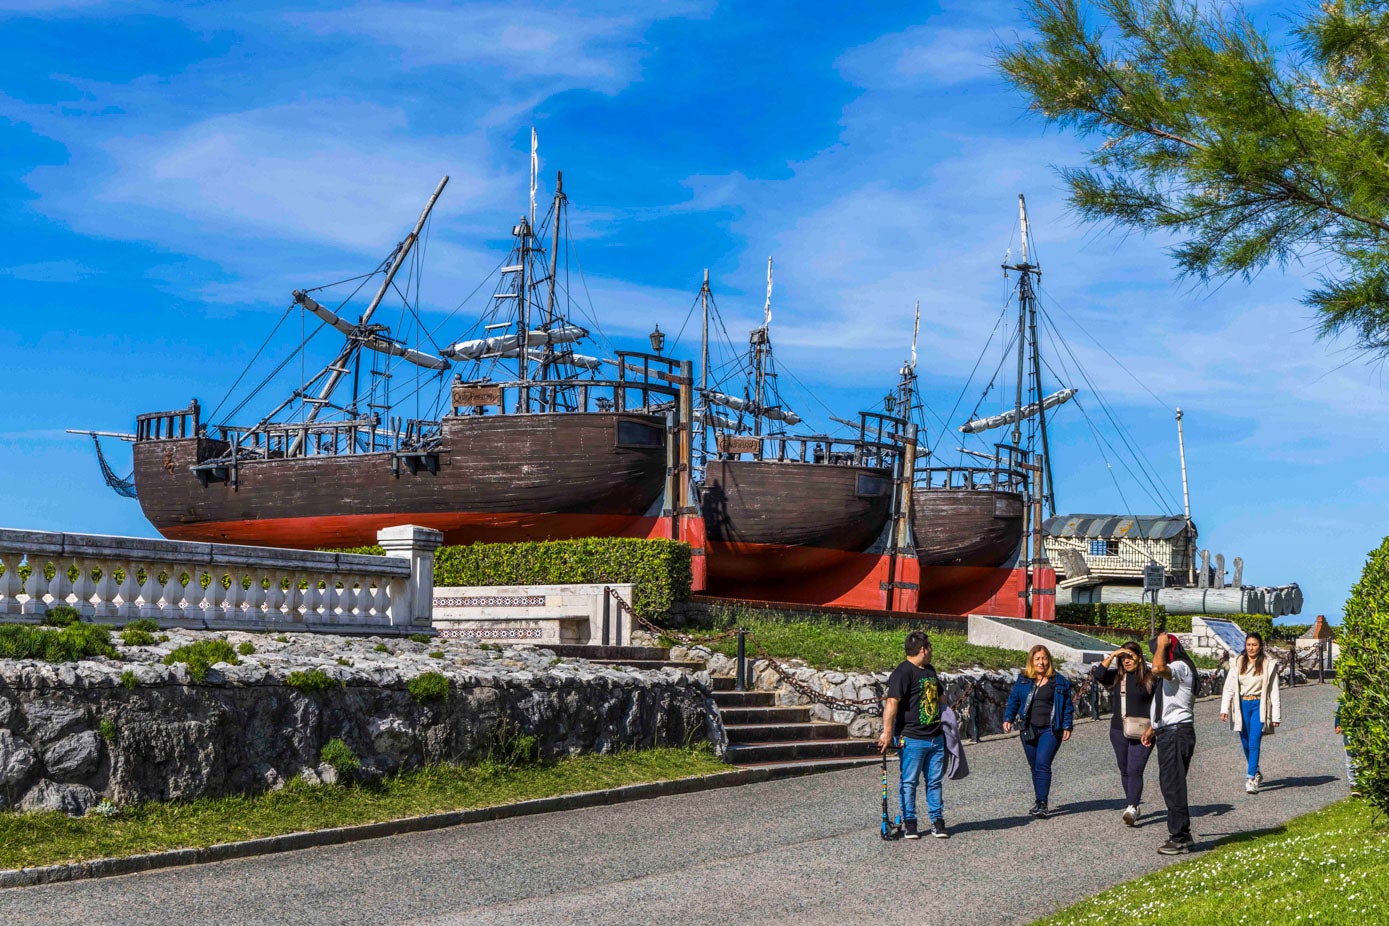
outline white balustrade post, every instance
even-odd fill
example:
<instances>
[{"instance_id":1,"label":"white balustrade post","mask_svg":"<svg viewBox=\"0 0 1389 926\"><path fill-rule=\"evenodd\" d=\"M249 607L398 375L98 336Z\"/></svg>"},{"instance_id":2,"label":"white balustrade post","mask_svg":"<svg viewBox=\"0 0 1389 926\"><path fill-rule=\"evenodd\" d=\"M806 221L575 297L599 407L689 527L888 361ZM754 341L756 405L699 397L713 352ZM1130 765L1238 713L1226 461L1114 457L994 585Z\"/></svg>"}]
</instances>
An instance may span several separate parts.
<instances>
[{"instance_id":1,"label":"white balustrade post","mask_svg":"<svg viewBox=\"0 0 1389 926\"><path fill-rule=\"evenodd\" d=\"M113 563L113 582L115 571L119 570L122 576L117 593L121 600L114 614L120 622L127 623L139 618L141 614L138 604L140 585L137 578L138 564L132 560Z\"/></svg>"},{"instance_id":2,"label":"white balustrade post","mask_svg":"<svg viewBox=\"0 0 1389 926\"><path fill-rule=\"evenodd\" d=\"M88 560L78 556L75 562L77 574L72 586L73 604L83 618L92 618L96 612L91 600L95 591L95 583L91 575L93 564Z\"/></svg>"},{"instance_id":3,"label":"white balustrade post","mask_svg":"<svg viewBox=\"0 0 1389 926\"><path fill-rule=\"evenodd\" d=\"M12 615L21 613L21 605L18 599L23 589L23 583L19 575L18 569L23 560L23 554L16 552L0 552L0 565L3 565L4 571L0 578L0 615Z\"/></svg>"},{"instance_id":4,"label":"white balustrade post","mask_svg":"<svg viewBox=\"0 0 1389 926\"><path fill-rule=\"evenodd\" d=\"M27 598L22 607L22 613L26 615L43 615L47 610L47 604L45 598L49 583L44 574L46 562L30 559L28 564L31 568L31 572L24 584L24 590Z\"/></svg>"},{"instance_id":5,"label":"white balustrade post","mask_svg":"<svg viewBox=\"0 0 1389 926\"><path fill-rule=\"evenodd\" d=\"M101 559L94 562L94 568L100 570L101 576L96 582L94 591L95 597L92 612L94 620L100 622L116 622L118 611L115 601L119 588L114 574L119 565L115 560Z\"/></svg>"},{"instance_id":6,"label":"white balustrade post","mask_svg":"<svg viewBox=\"0 0 1389 926\"><path fill-rule=\"evenodd\" d=\"M414 525L404 525L382 529L376 536L387 557L409 560L411 572L403 584L392 581L389 621L393 627L405 628L418 623L427 625L431 622L434 581L434 554L443 541L443 532Z\"/></svg>"}]
</instances>

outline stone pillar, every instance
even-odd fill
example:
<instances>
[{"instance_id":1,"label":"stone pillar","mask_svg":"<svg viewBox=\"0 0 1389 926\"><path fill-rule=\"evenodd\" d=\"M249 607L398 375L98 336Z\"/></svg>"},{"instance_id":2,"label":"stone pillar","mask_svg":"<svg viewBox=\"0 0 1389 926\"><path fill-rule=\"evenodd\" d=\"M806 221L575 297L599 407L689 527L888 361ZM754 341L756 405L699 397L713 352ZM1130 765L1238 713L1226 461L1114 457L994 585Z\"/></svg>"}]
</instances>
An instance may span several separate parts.
<instances>
[{"instance_id":1,"label":"stone pillar","mask_svg":"<svg viewBox=\"0 0 1389 926\"><path fill-rule=\"evenodd\" d=\"M431 621L434 580L434 553L444 540L441 531L414 525L403 525L381 529L376 536L387 557L409 560L411 571L409 579L404 581L404 588L393 588L390 609L390 622L393 627L407 628L416 624L428 625Z\"/></svg>"}]
</instances>

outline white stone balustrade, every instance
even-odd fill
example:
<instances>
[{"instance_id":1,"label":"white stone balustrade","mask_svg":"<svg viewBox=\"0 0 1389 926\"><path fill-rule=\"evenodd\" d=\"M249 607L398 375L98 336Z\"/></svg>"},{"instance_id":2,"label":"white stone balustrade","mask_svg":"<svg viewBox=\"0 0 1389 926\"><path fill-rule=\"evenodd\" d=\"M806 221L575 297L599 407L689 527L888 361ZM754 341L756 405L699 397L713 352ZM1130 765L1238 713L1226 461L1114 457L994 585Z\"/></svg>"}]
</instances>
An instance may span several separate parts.
<instances>
[{"instance_id":1,"label":"white stone balustrade","mask_svg":"<svg viewBox=\"0 0 1389 926\"><path fill-rule=\"evenodd\" d=\"M319 630L336 632L407 633L429 625L432 599L434 552L443 540L439 531L413 526L386 528L378 536L388 553L384 557L96 535L0 529L0 620L39 620L50 607L66 604L96 623L122 624L138 618L154 618L163 625L214 629L283 630Z\"/></svg>"}]
</instances>

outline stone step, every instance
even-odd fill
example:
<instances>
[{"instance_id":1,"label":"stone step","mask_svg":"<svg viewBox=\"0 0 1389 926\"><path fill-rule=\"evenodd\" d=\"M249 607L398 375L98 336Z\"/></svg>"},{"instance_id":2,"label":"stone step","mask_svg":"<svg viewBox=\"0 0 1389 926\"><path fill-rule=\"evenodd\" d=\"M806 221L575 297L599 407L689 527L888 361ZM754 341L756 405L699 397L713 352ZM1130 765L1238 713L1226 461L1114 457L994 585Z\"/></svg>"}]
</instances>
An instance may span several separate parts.
<instances>
[{"instance_id":1,"label":"stone step","mask_svg":"<svg viewBox=\"0 0 1389 926\"><path fill-rule=\"evenodd\" d=\"M670 652L665 648L645 646L609 646L578 644L542 644L540 648L551 650L558 656L564 658L582 658L594 661L622 659L633 659L647 661L664 661Z\"/></svg>"},{"instance_id":2,"label":"stone step","mask_svg":"<svg viewBox=\"0 0 1389 926\"><path fill-rule=\"evenodd\" d=\"M730 743L725 757L730 763L741 766L749 763L798 761L807 759L850 758L861 758L876 759L878 755L876 744L873 740L845 739L826 740L797 740L750 743Z\"/></svg>"},{"instance_id":3,"label":"stone step","mask_svg":"<svg viewBox=\"0 0 1389 926\"><path fill-rule=\"evenodd\" d=\"M715 692L726 691L734 691L736 683L734 677L712 677L712 686Z\"/></svg>"},{"instance_id":4,"label":"stone step","mask_svg":"<svg viewBox=\"0 0 1389 926\"><path fill-rule=\"evenodd\" d=\"M651 660L631 659L596 659L590 658L589 661L596 664L633 669L650 670L658 670L664 668L684 669L690 671L701 671L704 667L703 663L692 661Z\"/></svg>"},{"instance_id":5,"label":"stone step","mask_svg":"<svg viewBox=\"0 0 1389 926\"><path fill-rule=\"evenodd\" d=\"M725 726L751 724L802 723L810 722L810 709L805 707L731 707L719 709Z\"/></svg>"},{"instance_id":6,"label":"stone step","mask_svg":"<svg viewBox=\"0 0 1389 926\"><path fill-rule=\"evenodd\" d=\"M756 707L760 706L771 707L776 705L776 692L752 691L737 692L733 691L715 691L713 697L715 702L720 708L749 707Z\"/></svg>"},{"instance_id":7,"label":"stone step","mask_svg":"<svg viewBox=\"0 0 1389 926\"><path fill-rule=\"evenodd\" d=\"M730 742L739 744L759 742L806 740L831 740L848 738L848 724L823 722L801 723L725 725L725 730Z\"/></svg>"}]
</instances>

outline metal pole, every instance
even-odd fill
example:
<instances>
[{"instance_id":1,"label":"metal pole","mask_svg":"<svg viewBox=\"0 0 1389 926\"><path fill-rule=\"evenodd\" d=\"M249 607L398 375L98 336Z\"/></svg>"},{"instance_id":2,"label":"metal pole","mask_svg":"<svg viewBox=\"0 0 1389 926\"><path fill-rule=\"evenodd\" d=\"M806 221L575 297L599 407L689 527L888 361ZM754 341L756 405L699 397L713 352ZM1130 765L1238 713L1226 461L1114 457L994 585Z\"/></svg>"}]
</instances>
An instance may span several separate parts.
<instances>
[{"instance_id":1,"label":"metal pole","mask_svg":"<svg viewBox=\"0 0 1389 926\"><path fill-rule=\"evenodd\" d=\"M978 684L971 686L969 699L970 703L970 715L972 735L972 741L976 743L980 742L979 701L979 697Z\"/></svg>"},{"instance_id":2,"label":"metal pole","mask_svg":"<svg viewBox=\"0 0 1389 926\"><path fill-rule=\"evenodd\" d=\"M611 587L605 587L603 601L602 626L601 641L603 646L609 645L610 639L610 623L611 591Z\"/></svg>"},{"instance_id":3,"label":"metal pole","mask_svg":"<svg viewBox=\"0 0 1389 926\"><path fill-rule=\"evenodd\" d=\"M746 667L745 630L740 628L737 633L737 661L735 677L735 691L745 691Z\"/></svg>"}]
</instances>

